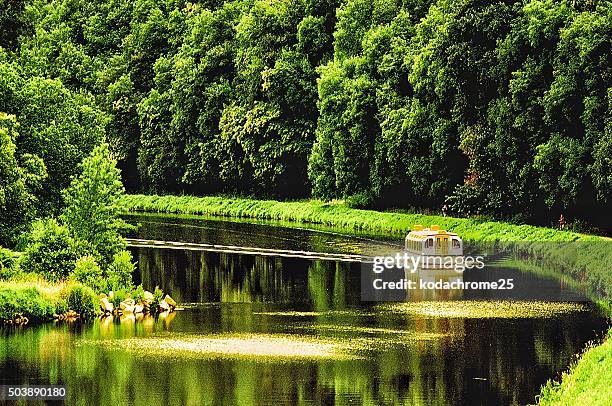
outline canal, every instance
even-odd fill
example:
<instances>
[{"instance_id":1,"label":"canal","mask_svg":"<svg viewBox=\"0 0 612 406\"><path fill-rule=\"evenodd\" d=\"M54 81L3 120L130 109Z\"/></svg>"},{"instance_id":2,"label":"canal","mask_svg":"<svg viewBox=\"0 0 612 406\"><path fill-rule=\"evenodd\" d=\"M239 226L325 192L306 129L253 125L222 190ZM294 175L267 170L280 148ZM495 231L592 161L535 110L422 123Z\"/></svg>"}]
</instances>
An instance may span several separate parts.
<instances>
[{"instance_id":1,"label":"canal","mask_svg":"<svg viewBox=\"0 0 612 406\"><path fill-rule=\"evenodd\" d=\"M607 322L594 305L562 283L502 267L488 267L480 272L516 278L520 286L536 286L527 297L509 297L500 302L458 291L428 297L426 293L409 295L401 302L362 302L359 264L330 261L172 249L139 247L131 249L139 266L134 278L148 289L159 286L179 302L181 309L163 318L109 318L84 324L51 324L0 330L0 374L3 382L67 385L69 404L209 405L230 404L437 404L444 405L533 403L541 385L567 367L582 347L605 332ZM402 242L294 228L279 224L238 222L177 216L134 216L127 219L142 224L135 238L345 254L376 255L396 251ZM554 292L564 301L544 301L536 292ZM465 279L476 277L466 272Z\"/></svg>"}]
</instances>

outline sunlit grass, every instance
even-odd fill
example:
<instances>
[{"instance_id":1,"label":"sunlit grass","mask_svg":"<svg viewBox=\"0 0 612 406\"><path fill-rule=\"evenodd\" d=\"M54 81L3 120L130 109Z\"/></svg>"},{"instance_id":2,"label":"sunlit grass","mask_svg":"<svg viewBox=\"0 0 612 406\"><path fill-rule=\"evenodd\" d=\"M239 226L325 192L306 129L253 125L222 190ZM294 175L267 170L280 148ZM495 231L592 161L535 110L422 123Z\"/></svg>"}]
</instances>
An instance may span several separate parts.
<instances>
[{"instance_id":1,"label":"sunlit grass","mask_svg":"<svg viewBox=\"0 0 612 406\"><path fill-rule=\"evenodd\" d=\"M347 206L342 202L324 202L315 200L282 202L281 201L211 196L204 197L184 196L127 195L122 198L120 203L125 211L209 215L270 220L277 220L324 225L352 231L369 232L375 235L384 235L402 237L416 224L437 224L446 229L459 233L465 240L480 241L559 241L595 240L599 238L581 234L541 227L486 221L478 219L456 218L442 216L354 209Z\"/></svg>"},{"instance_id":2,"label":"sunlit grass","mask_svg":"<svg viewBox=\"0 0 612 406\"><path fill-rule=\"evenodd\" d=\"M542 405L610 405L612 397L612 341L609 337L603 344L589 348L575 365L568 372L564 373L560 382L549 381L542 389L538 402Z\"/></svg>"},{"instance_id":3,"label":"sunlit grass","mask_svg":"<svg viewBox=\"0 0 612 406\"><path fill-rule=\"evenodd\" d=\"M385 304L377 306L378 311L396 314L435 318L471 318L475 319L496 318L548 318L557 316L564 313L586 311L586 306L576 303L524 301L430 301L428 302L416 302Z\"/></svg>"},{"instance_id":4,"label":"sunlit grass","mask_svg":"<svg viewBox=\"0 0 612 406\"><path fill-rule=\"evenodd\" d=\"M137 338L112 340L84 340L79 345L96 345L111 349L128 351L138 355L156 357L182 357L208 359L249 359L257 361L306 360L318 360L322 359L339 360L357 359L361 358L356 352L357 348L349 343L336 340L313 337L282 334L221 334L217 335L174 335L167 337Z\"/></svg>"},{"instance_id":5,"label":"sunlit grass","mask_svg":"<svg viewBox=\"0 0 612 406\"><path fill-rule=\"evenodd\" d=\"M27 274L19 280L0 281L0 289L5 289L20 290L30 288L34 288L38 290L43 297L50 298L56 298L66 286L65 282L52 283L45 280L38 275L32 274Z\"/></svg>"}]
</instances>

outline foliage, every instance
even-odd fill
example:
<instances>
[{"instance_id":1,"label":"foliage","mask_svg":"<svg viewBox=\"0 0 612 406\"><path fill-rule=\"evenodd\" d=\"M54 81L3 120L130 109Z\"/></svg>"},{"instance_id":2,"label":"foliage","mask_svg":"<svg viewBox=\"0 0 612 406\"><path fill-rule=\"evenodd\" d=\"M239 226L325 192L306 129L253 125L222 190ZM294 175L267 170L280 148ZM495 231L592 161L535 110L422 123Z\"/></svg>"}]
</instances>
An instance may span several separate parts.
<instances>
[{"instance_id":1,"label":"foliage","mask_svg":"<svg viewBox=\"0 0 612 406\"><path fill-rule=\"evenodd\" d=\"M560 381L549 381L543 386L538 400L540 405L561 405L578 404L601 405L608 404L612 394L612 390L609 383L612 378L612 351L611 330L602 345L588 347L578 360L568 371L564 372Z\"/></svg>"},{"instance_id":2,"label":"foliage","mask_svg":"<svg viewBox=\"0 0 612 406\"><path fill-rule=\"evenodd\" d=\"M141 283L141 285L138 285L131 294L132 297L137 303L145 298L144 292L145 292L144 288Z\"/></svg>"},{"instance_id":3,"label":"foliage","mask_svg":"<svg viewBox=\"0 0 612 406\"><path fill-rule=\"evenodd\" d=\"M35 207L36 199L34 193L38 191L41 180L46 176L46 170L43 163L36 157L29 155L23 158L27 160L20 164L17 159L15 142L18 136L17 129L19 125L14 117L0 112L0 244L9 244L14 243L18 234L23 232L36 213Z\"/></svg>"},{"instance_id":4,"label":"foliage","mask_svg":"<svg viewBox=\"0 0 612 406\"><path fill-rule=\"evenodd\" d=\"M60 224L54 219L37 220L32 226L27 247L21 261L21 269L25 272L33 272L42 276L47 280L55 282L67 279L74 270L75 266L75 262L79 256L79 249L75 241L66 227Z\"/></svg>"},{"instance_id":5,"label":"foliage","mask_svg":"<svg viewBox=\"0 0 612 406\"><path fill-rule=\"evenodd\" d=\"M113 292L112 297L109 297L110 302L112 303L115 308L119 308L121 302L122 302L126 299L131 297L131 293L129 289L123 288L116 288L118 289L111 291Z\"/></svg>"},{"instance_id":6,"label":"foliage","mask_svg":"<svg viewBox=\"0 0 612 406\"><path fill-rule=\"evenodd\" d=\"M103 273L95 258L95 257L89 255L78 258L76 262L74 271L71 277L76 281L91 288L96 292L101 292L107 287L107 281L103 277Z\"/></svg>"},{"instance_id":7,"label":"foliage","mask_svg":"<svg viewBox=\"0 0 612 406\"><path fill-rule=\"evenodd\" d=\"M95 292L89 287L77 283L68 286L62 293L62 295L65 299L69 310L72 310L79 314L82 319L90 319L96 316L99 312L99 299Z\"/></svg>"},{"instance_id":8,"label":"foliage","mask_svg":"<svg viewBox=\"0 0 612 406\"><path fill-rule=\"evenodd\" d=\"M72 277L74 280L93 289L96 293L105 293L111 291L121 291L131 289L133 285L132 280L132 273L135 269L132 256L129 251L122 251L114 255L113 261L104 269L101 269L94 256L83 256L76 261L75 268ZM136 293L140 292L137 288ZM138 287L142 290L141 286Z\"/></svg>"},{"instance_id":9,"label":"foliage","mask_svg":"<svg viewBox=\"0 0 612 406\"><path fill-rule=\"evenodd\" d=\"M20 271L19 266L19 258L21 257L21 253L15 252L2 247L0 247L0 280L5 280L13 278L15 276L19 275Z\"/></svg>"},{"instance_id":10,"label":"foliage","mask_svg":"<svg viewBox=\"0 0 612 406\"><path fill-rule=\"evenodd\" d=\"M107 290L127 289L131 289L133 285L132 278L132 273L135 269L135 265L131 253L126 250L114 254L113 259L105 273L106 277L106 284Z\"/></svg>"},{"instance_id":11,"label":"foliage","mask_svg":"<svg viewBox=\"0 0 612 406\"><path fill-rule=\"evenodd\" d=\"M34 193L38 203L31 206L47 215L57 209L59 193L77 172L77 165L105 135L130 191L206 194L233 193L280 198L308 197L355 200L351 196L368 196L368 207L437 209L446 204L450 212L548 224L563 216L605 228L610 226L610 153L612 142L610 76L610 0L572 2L544 0L486 2L478 0L384 0L373 2L361 0L240 0L191 2L150 0L93 0L27 0L10 5L0 17L10 54L0 50L0 107L19 118L21 138L15 154L21 168L26 153L41 158L49 174L49 186Z\"/></svg>"},{"instance_id":12,"label":"foliage","mask_svg":"<svg viewBox=\"0 0 612 406\"><path fill-rule=\"evenodd\" d=\"M20 63L11 60L0 47L0 109L13 116L2 116L0 127L8 131L12 141L5 140L3 135L1 165L15 166L11 158L4 155L14 142L14 158L23 172L21 189L25 188L29 196L23 198L23 192L13 191L13 195L29 210L22 223L27 225L27 221L36 215L45 216L57 213L60 202L60 191L68 186L71 176L76 174L78 164L102 138L107 120L106 116L96 107L93 97L67 89L60 80L31 76L29 70ZM13 171L12 177L7 179L18 179ZM46 180L42 188L42 180Z\"/></svg>"},{"instance_id":13,"label":"foliage","mask_svg":"<svg viewBox=\"0 0 612 406\"><path fill-rule=\"evenodd\" d=\"M351 208L360 209L364 209L371 208L373 203L373 199L371 195L366 192L361 192L348 197L345 200L347 207Z\"/></svg>"},{"instance_id":14,"label":"foliage","mask_svg":"<svg viewBox=\"0 0 612 406\"><path fill-rule=\"evenodd\" d=\"M151 304L151 308L153 309L157 309L159 307L159 303L163 300L164 296L164 294L162 290L157 286L156 286L153 293L153 299Z\"/></svg>"},{"instance_id":15,"label":"foliage","mask_svg":"<svg viewBox=\"0 0 612 406\"><path fill-rule=\"evenodd\" d=\"M23 23L23 13L25 4L25 0L0 0L0 46L6 47L10 49L14 48L17 44L17 40L19 36L26 28Z\"/></svg>"},{"instance_id":16,"label":"foliage","mask_svg":"<svg viewBox=\"0 0 612 406\"><path fill-rule=\"evenodd\" d=\"M62 217L63 220L76 239L87 242L101 258L102 263L109 264L113 260L113 256L125 248L125 242L119 233L122 230L128 228L127 224L118 217L117 201L124 192L124 188L121 182L119 171L116 167L116 161L111 158L107 144L102 144L94 149L89 157L85 158L81 164L81 172L72 182L70 186L64 193L64 197L66 204Z\"/></svg>"},{"instance_id":17,"label":"foliage","mask_svg":"<svg viewBox=\"0 0 612 406\"><path fill-rule=\"evenodd\" d=\"M8 284L0 282L0 320L11 320L20 315L27 317L33 321L45 321L53 318L56 308L53 300L45 296L35 287L16 284Z\"/></svg>"},{"instance_id":18,"label":"foliage","mask_svg":"<svg viewBox=\"0 0 612 406\"><path fill-rule=\"evenodd\" d=\"M606 225L609 192L601 189L608 179L599 169L608 166L599 150L608 146L605 118L610 112L606 78L610 71L609 48L610 8L602 5L568 7L564 2L495 3L472 1L435 1L429 9L390 2L371 3L355 0L345 2L338 13L334 60L320 69L319 93L320 113L316 140L309 164L314 196L344 199L358 191L371 192L380 205L400 207L440 207L445 201L456 214L484 214L507 217L519 214L523 220L539 221L565 213Z\"/></svg>"}]
</instances>

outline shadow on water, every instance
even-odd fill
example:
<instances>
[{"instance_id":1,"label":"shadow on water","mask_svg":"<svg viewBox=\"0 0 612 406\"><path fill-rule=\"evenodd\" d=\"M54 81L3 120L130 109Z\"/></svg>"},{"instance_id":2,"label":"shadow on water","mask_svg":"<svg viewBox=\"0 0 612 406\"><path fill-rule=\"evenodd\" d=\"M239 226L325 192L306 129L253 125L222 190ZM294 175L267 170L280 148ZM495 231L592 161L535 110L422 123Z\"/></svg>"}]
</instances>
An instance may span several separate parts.
<instances>
[{"instance_id":1,"label":"shadow on water","mask_svg":"<svg viewBox=\"0 0 612 406\"><path fill-rule=\"evenodd\" d=\"M359 265L353 264L147 248L132 249L140 265L135 278L150 289L158 284L186 307L162 319L96 320L93 324L46 325L18 330L0 330L0 383L59 383L67 385L70 404L306 404L522 404L533 402L541 384L568 366L574 354L606 329L606 321L589 303L510 302L502 306L490 301L476 302L458 292L451 293L440 303L407 301L388 304L361 302ZM302 230L291 248L319 248L327 246L359 246L364 241L343 236L308 235ZM226 221L196 237L185 231L193 239L213 243L234 243L245 235L236 230L228 232ZM258 236L250 242L257 246L278 247L278 233L269 227L248 225L245 233ZM138 237L170 239L167 231L144 230ZM281 230L282 238L290 238L293 231ZM412 296L408 300L432 298ZM551 290L555 282L546 281Z\"/></svg>"}]
</instances>

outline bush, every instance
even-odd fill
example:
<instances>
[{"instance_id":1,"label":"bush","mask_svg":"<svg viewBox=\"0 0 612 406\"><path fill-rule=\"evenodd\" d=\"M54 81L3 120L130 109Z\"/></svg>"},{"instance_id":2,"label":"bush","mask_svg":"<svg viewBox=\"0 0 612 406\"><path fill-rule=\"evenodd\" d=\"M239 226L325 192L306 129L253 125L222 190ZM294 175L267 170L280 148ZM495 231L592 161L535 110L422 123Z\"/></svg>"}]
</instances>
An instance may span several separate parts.
<instances>
[{"instance_id":1,"label":"bush","mask_svg":"<svg viewBox=\"0 0 612 406\"><path fill-rule=\"evenodd\" d=\"M7 280L11 278L20 273L18 261L21 253L14 252L10 250L0 247L0 280Z\"/></svg>"},{"instance_id":2,"label":"bush","mask_svg":"<svg viewBox=\"0 0 612 406\"><path fill-rule=\"evenodd\" d=\"M153 294L153 299L151 305L151 309L156 309L159 307L159 303L163 300L164 296L164 294L162 290L157 286L156 286L154 291Z\"/></svg>"},{"instance_id":3,"label":"bush","mask_svg":"<svg viewBox=\"0 0 612 406\"><path fill-rule=\"evenodd\" d=\"M103 277L103 273L96 260L95 257L88 255L89 256L84 256L78 259L75 264L75 269L72 278L76 281L92 288L96 292L101 292L105 290L107 286L107 282Z\"/></svg>"},{"instance_id":4,"label":"bush","mask_svg":"<svg viewBox=\"0 0 612 406\"><path fill-rule=\"evenodd\" d=\"M34 320L42 321L52 319L56 309L55 303L51 300L43 296L35 287L15 286L0 286L0 320L9 320L13 319L17 316L22 315Z\"/></svg>"},{"instance_id":5,"label":"bush","mask_svg":"<svg viewBox=\"0 0 612 406\"><path fill-rule=\"evenodd\" d=\"M77 247L67 228L61 225L54 219L39 220L33 224L21 265L21 269L28 272L34 272L53 282L65 279L74 271L75 262L78 258Z\"/></svg>"},{"instance_id":6,"label":"bush","mask_svg":"<svg viewBox=\"0 0 612 406\"><path fill-rule=\"evenodd\" d=\"M107 289L110 290L130 289L133 287L132 278L132 272L134 271L135 267L131 253L125 250L114 255L112 263L109 266L107 272Z\"/></svg>"},{"instance_id":7,"label":"bush","mask_svg":"<svg viewBox=\"0 0 612 406\"><path fill-rule=\"evenodd\" d=\"M139 285L138 285L132 293L131 295L133 299L137 302L144 300L144 291L145 291L142 285L143 284Z\"/></svg>"},{"instance_id":8,"label":"bush","mask_svg":"<svg viewBox=\"0 0 612 406\"><path fill-rule=\"evenodd\" d=\"M63 293L62 295L65 299L69 310L72 310L78 313L84 319L89 319L95 317L99 312L99 299L95 292L89 287L76 283L78 284L69 285Z\"/></svg>"},{"instance_id":9,"label":"bush","mask_svg":"<svg viewBox=\"0 0 612 406\"><path fill-rule=\"evenodd\" d=\"M365 209L372 208L374 199L370 193L364 192L360 192L348 197L345 201L347 206L351 208L360 209Z\"/></svg>"},{"instance_id":10,"label":"bush","mask_svg":"<svg viewBox=\"0 0 612 406\"><path fill-rule=\"evenodd\" d=\"M119 288L119 289L113 291L113 295L112 298L109 298L110 302L112 303L115 308L119 308L121 302L130 297L131 297L130 291L127 289L123 288Z\"/></svg>"}]
</instances>

